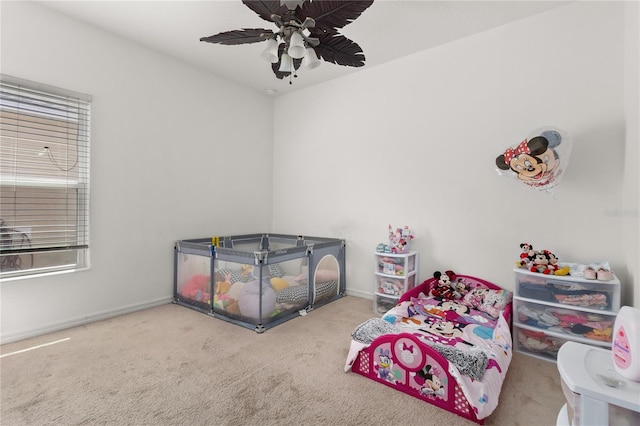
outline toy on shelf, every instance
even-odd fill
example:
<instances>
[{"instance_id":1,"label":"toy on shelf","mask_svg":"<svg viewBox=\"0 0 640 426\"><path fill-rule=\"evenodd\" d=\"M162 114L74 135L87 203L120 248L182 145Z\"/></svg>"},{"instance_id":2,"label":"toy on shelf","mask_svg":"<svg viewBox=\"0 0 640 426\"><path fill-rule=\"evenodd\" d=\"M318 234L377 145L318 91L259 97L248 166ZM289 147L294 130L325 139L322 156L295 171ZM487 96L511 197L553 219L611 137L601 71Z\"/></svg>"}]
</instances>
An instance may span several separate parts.
<instances>
[{"instance_id":1,"label":"toy on shelf","mask_svg":"<svg viewBox=\"0 0 640 426\"><path fill-rule=\"evenodd\" d=\"M529 264L530 260L529 258L534 255L533 245L532 245L528 243L521 243L520 246L521 249L520 260L516 262L517 267L525 267Z\"/></svg>"},{"instance_id":2,"label":"toy on shelf","mask_svg":"<svg viewBox=\"0 0 640 426\"><path fill-rule=\"evenodd\" d=\"M387 244L381 243L376 247L376 252L381 253L391 253L391 246Z\"/></svg>"},{"instance_id":3,"label":"toy on shelf","mask_svg":"<svg viewBox=\"0 0 640 426\"><path fill-rule=\"evenodd\" d=\"M521 243L520 246L521 250L520 259L516 263L516 267L526 269L532 272L540 273L550 275L556 275L560 276L569 275L570 270L570 266L561 266L558 259L555 254L548 250L534 250L532 245L528 243Z\"/></svg>"},{"instance_id":4,"label":"toy on shelf","mask_svg":"<svg viewBox=\"0 0 640 426\"><path fill-rule=\"evenodd\" d=\"M389 235L390 247L391 253L405 253L409 252L409 245L410 241L414 238L414 236L407 226L393 230L393 228L390 224L388 227L389 231Z\"/></svg>"}]
</instances>

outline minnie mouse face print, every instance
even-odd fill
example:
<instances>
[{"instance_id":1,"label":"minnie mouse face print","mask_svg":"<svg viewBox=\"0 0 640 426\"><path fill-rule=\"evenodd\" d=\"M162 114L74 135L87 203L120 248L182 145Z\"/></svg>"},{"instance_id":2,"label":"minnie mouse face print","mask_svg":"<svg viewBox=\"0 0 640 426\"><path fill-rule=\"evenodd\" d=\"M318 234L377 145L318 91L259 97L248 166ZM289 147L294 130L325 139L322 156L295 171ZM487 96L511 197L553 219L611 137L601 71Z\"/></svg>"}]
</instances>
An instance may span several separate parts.
<instances>
[{"instance_id":1,"label":"minnie mouse face print","mask_svg":"<svg viewBox=\"0 0 640 426\"><path fill-rule=\"evenodd\" d=\"M571 148L571 141L562 130L551 128L542 128L532 132L532 137L525 139L515 147L509 147L500 155L496 158L495 162L499 174L515 178L519 181L531 187L549 192L558 184L563 171L566 167Z\"/></svg>"},{"instance_id":2,"label":"minnie mouse face print","mask_svg":"<svg viewBox=\"0 0 640 426\"><path fill-rule=\"evenodd\" d=\"M505 170L511 169L516 175L519 180L526 181L541 181L547 171L547 163L537 156L543 156L548 159L548 141L543 137L536 137L528 141L524 140L515 148L509 148L501 155L496 158L496 164L500 169Z\"/></svg>"}]
</instances>

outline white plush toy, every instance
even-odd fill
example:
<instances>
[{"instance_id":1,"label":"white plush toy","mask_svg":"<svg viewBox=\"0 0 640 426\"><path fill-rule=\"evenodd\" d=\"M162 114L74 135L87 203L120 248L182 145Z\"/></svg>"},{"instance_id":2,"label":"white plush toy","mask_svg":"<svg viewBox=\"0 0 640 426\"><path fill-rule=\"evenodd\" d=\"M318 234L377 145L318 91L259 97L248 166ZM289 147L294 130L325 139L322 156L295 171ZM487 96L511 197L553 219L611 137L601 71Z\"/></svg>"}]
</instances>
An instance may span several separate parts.
<instances>
[{"instance_id":1,"label":"white plush toy","mask_svg":"<svg viewBox=\"0 0 640 426\"><path fill-rule=\"evenodd\" d=\"M270 284L268 279L263 279L262 290L262 303L260 303L260 285L258 280L250 281L243 286L238 298L238 303L241 314L251 318L260 318L260 306L262 306L262 318L266 317L275 310L276 302L276 295Z\"/></svg>"}]
</instances>

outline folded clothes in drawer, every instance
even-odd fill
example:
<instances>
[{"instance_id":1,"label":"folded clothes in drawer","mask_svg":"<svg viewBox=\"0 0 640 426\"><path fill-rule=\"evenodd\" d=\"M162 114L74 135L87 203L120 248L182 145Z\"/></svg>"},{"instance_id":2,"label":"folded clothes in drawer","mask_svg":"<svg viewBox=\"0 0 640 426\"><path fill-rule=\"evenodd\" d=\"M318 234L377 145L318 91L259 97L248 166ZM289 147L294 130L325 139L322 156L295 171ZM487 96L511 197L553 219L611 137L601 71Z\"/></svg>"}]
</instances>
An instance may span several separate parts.
<instances>
[{"instance_id":1,"label":"folded clothes in drawer","mask_svg":"<svg viewBox=\"0 0 640 426\"><path fill-rule=\"evenodd\" d=\"M568 305L587 307L595 309L606 309L609 305L608 299L606 294L602 293L584 292L586 293L574 293L554 294L555 299L560 303Z\"/></svg>"},{"instance_id":2,"label":"folded clothes in drawer","mask_svg":"<svg viewBox=\"0 0 640 426\"><path fill-rule=\"evenodd\" d=\"M556 336L544 331L534 331L514 326L514 342L516 350L538 355L551 360L555 360L560 347L565 343L572 340L568 335L566 339L561 337ZM593 346L600 347L607 349L606 343L602 342L594 342Z\"/></svg>"},{"instance_id":3,"label":"folded clothes in drawer","mask_svg":"<svg viewBox=\"0 0 640 426\"><path fill-rule=\"evenodd\" d=\"M620 307L620 281L616 278L610 281L587 280L580 277L545 275L524 270L516 269L516 292L518 296L526 298L572 306L617 312Z\"/></svg>"},{"instance_id":4,"label":"folded clothes in drawer","mask_svg":"<svg viewBox=\"0 0 640 426\"><path fill-rule=\"evenodd\" d=\"M521 283L519 289L519 295L523 297L533 299L551 302L556 302L553 291L552 289L545 285L525 283Z\"/></svg>"},{"instance_id":5,"label":"folded clothes in drawer","mask_svg":"<svg viewBox=\"0 0 640 426\"><path fill-rule=\"evenodd\" d=\"M612 339L612 329L615 319L615 314L598 314L571 309L566 309L539 304L515 300L515 310L517 313L516 323L527 325L572 336L579 336L591 340L602 342L610 343Z\"/></svg>"},{"instance_id":6,"label":"folded clothes in drawer","mask_svg":"<svg viewBox=\"0 0 640 426\"><path fill-rule=\"evenodd\" d=\"M519 295L522 297L544 301L558 303L575 306L586 307L594 309L606 309L611 306L609 293L590 290L568 289L564 286L546 285L532 284L524 283L520 285Z\"/></svg>"}]
</instances>

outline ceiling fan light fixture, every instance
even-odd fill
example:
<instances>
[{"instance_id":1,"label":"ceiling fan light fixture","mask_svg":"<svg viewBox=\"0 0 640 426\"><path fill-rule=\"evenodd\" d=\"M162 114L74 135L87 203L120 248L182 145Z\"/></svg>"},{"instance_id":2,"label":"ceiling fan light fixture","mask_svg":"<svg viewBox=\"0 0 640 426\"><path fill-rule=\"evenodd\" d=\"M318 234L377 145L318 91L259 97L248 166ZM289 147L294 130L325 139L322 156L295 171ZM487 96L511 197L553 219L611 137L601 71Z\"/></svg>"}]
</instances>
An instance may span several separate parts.
<instances>
[{"instance_id":1,"label":"ceiling fan light fixture","mask_svg":"<svg viewBox=\"0 0 640 426\"><path fill-rule=\"evenodd\" d=\"M294 72L294 69L293 60L290 55L286 53L282 53L282 55L280 59L280 64L279 71L285 73L290 73Z\"/></svg>"},{"instance_id":2,"label":"ceiling fan light fixture","mask_svg":"<svg viewBox=\"0 0 640 426\"><path fill-rule=\"evenodd\" d=\"M274 38L267 40L267 45L263 52L261 53L261 57L266 61L272 63L277 63L279 58L278 57L278 41Z\"/></svg>"},{"instance_id":3,"label":"ceiling fan light fixture","mask_svg":"<svg viewBox=\"0 0 640 426\"><path fill-rule=\"evenodd\" d=\"M311 47L307 47L305 50L305 55L302 62L302 66L308 69L314 69L321 65L321 62L317 55L316 51Z\"/></svg>"},{"instance_id":4,"label":"ceiling fan light fixture","mask_svg":"<svg viewBox=\"0 0 640 426\"><path fill-rule=\"evenodd\" d=\"M296 31L291 34L289 41L289 47L287 52L289 56L293 58L300 59L305 56L305 49L303 36L301 35L299 31Z\"/></svg>"},{"instance_id":5,"label":"ceiling fan light fixture","mask_svg":"<svg viewBox=\"0 0 640 426\"><path fill-rule=\"evenodd\" d=\"M299 67L314 69L323 61L342 66L363 67L365 59L363 51L358 44L339 33L340 29L354 21L373 4L374 0L335 1L313 0L283 0L277 1L255 0L242 0L243 4L256 13L259 17L276 25L278 31L261 28L243 28L239 30L224 31L214 35L200 38L204 42L231 45L266 42L267 46L260 54L263 59L271 63L271 69L279 80L289 76L289 85Z\"/></svg>"}]
</instances>

